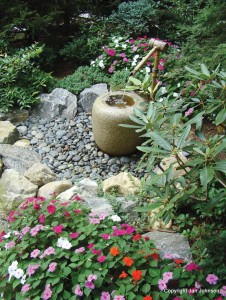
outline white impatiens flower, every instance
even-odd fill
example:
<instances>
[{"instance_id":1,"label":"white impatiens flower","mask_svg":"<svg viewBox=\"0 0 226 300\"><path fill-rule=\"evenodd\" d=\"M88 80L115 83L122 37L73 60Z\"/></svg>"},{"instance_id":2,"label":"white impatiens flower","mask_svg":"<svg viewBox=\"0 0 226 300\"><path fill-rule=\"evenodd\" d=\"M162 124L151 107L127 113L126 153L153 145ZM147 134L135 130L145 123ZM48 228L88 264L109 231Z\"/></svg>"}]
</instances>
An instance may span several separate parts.
<instances>
[{"instance_id":1,"label":"white impatiens flower","mask_svg":"<svg viewBox=\"0 0 226 300\"><path fill-rule=\"evenodd\" d=\"M166 87L162 87L162 94L165 94L167 92Z\"/></svg>"},{"instance_id":2,"label":"white impatiens flower","mask_svg":"<svg viewBox=\"0 0 226 300\"><path fill-rule=\"evenodd\" d=\"M91 66L95 66L95 61L91 61Z\"/></svg>"},{"instance_id":3,"label":"white impatiens flower","mask_svg":"<svg viewBox=\"0 0 226 300\"><path fill-rule=\"evenodd\" d=\"M26 275L23 275L22 279L21 277L21 284L24 285L26 281Z\"/></svg>"},{"instance_id":4,"label":"white impatiens flower","mask_svg":"<svg viewBox=\"0 0 226 300\"><path fill-rule=\"evenodd\" d=\"M8 233L3 236L5 238L9 238L11 234L10 230Z\"/></svg>"},{"instance_id":5,"label":"white impatiens flower","mask_svg":"<svg viewBox=\"0 0 226 300\"><path fill-rule=\"evenodd\" d=\"M68 240L66 237L60 237L62 238L58 238L57 245L59 247L65 249L69 249L73 246L72 245Z\"/></svg>"},{"instance_id":6,"label":"white impatiens flower","mask_svg":"<svg viewBox=\"0 0 226 300\"><path fill-rule=\"evenodd\" d=\"M13 276L18 279L22 278L24 274L24 271L22 269L18 268L16 271L15 270Z\"/></svg>"},{"instance_id":7,"label":"white impatiens flower","mask_svg":"<svg viewBox=\"0 0 226 300\"><path fill-rule=\"evenodd\" d=\"M104 69L105 67L103 61L104 60L100 60L99 64L98 64L100 68Z\"/></svg>"},{"instance_id":8,"label":"white impatiens flower","mask_svg":"<svg viewBox=\"0 0 226 300\"><path fill-rule=\"evenodd\" d=\"M145 67L146 73L150 73L151 70L150 67Z\"/></svg>"},{"instance_id":9,"label":"white impatiens flower","mask_svg":"<svg viewBox=\"0 0 226 300\"><path fill-rule=\"evenodd\" d=\"M136 61L133 61L131 65L132 66L136 66Z\"/></svg>"},{"instance_id":10,"label":"white impatiens flower","mask_svg":"<svg viewBox=\"0 0 226 300\"><path fill-rule=\"evenodd\" d=\"M180 95L177 93L173 93L173 97L178 97Z\"/></svg>"},{"instance_id":11,"label":"white impatiens flower","mask_svg":"<svg viewBox=\"0 0 226 300\"><path fill-rule=\"evenodd\" d=\"M115 222L120 222L121 220L121 218L117 215L113 215L109 218L111 219Z\"/></svg>"},{"instance_id":12,"label":"white impatiens flower","mask_svg":"<svg viewBox=\"0 0 226 300\"><path fill-rule=\"evenodd\" d=\"M126 44L122 44L122 48L125 49L127 48L127 45Z\"/></svg>"},{"instance_id":13,"label":"white impatiens flower","mask_svg":"<svg viewBox=\"0 0 226 300\"><path fill-rule=\"evenodd\" d=\"M159 102L162 102L164 99L163 98L159 98Z\"/></svg>"},{"instance_id":14,"label":"white impatiens flower","mask_svg":"<svg viewBox=\"0 0 226 300\"><path fill-rule=\"evenodd\" d=\"M180 87L181 86L179 82L177 85L177 87Z\"/></svg>"},{"instance_id":15,"label":"white impatiens flower","mask_svg":"<svg viewBox=\"0 0 226 300\"><path fill-rule=\"evenodd\" d=\"M139 54L136 54L133 59L136 60L139 58Z\"/></svg>"},{"instance_id":16,"label":"white impatiens flower","mask_svg":"<svg viewBox=\"0 0 226 300\"><path fill-rule=\"evenodd\" d=\"M119 39L115 39L112 41L116 44L120 43L119 42Z\"/></svg>"},{"instance_id":17,"label":"white impatiens flower","mask_svg":"<svg viewBox=\"0 0 226 300\"><path fill-rule=\"evenodd\" d=\"M8 273L13 273L16 269L17 271L18 263L17 261L13 261L12 263L8 268Z\"/></svg>"}]
</instances>

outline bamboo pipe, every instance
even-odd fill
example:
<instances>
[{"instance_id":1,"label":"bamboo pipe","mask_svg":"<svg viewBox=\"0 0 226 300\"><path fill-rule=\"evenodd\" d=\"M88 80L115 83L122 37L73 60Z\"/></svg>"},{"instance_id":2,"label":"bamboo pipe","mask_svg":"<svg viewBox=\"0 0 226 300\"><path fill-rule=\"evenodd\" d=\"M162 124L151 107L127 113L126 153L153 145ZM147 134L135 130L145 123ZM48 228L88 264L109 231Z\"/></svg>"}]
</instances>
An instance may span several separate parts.
<instances>
[{"instance_id":1,"label":"bamboo pipe","mask_svg":"<svg viewBox=\"0 0 226 300\"><path fill-rule=\"evenodd\" d=\"M155 52L158 48L155 46L142 60L134 69L131 73L131 75L135 75L136 73L145 63Z\"/></svg>"}]
</instances>

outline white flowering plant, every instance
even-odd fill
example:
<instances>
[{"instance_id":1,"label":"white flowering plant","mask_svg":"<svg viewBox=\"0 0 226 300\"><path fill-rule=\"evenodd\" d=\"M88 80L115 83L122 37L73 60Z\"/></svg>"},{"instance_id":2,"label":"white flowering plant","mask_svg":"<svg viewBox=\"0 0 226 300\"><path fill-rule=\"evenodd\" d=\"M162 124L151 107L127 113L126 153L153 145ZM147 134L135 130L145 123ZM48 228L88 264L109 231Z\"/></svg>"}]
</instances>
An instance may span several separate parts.
<instances>
[{"instance_id":1,"label":"white flowering plant","mask_svg":"<svg viewBox=\"0 0 226 300\"><path fill-rule=\"evenodd\" d=\"M175 257L169 253L160 259L158 251L149 239L138 234L133 226L121 223L121 219L116 215L111 216L104 213L96 213L92 212L84 206L80 198L76 196L71 202L62 202L55 200L46 201L43 197L27 199L18 210L10 212L8 219L10 223L8 232L0 232L0 291L1 299L12 300L68 299L73 300L79 299L98 300L143 300L172 299L177 300L184 299L193 300L193 293L197 294L196 299L220 299L226 295L226 287L222 286L220 279L214 274L207 274L193 262L187 264L181 259ZM205 288L214 288L215 292L211 293L211 297L207 298ZM170 291L177 290L175 294Z\"/></svg>"}]
</instances>

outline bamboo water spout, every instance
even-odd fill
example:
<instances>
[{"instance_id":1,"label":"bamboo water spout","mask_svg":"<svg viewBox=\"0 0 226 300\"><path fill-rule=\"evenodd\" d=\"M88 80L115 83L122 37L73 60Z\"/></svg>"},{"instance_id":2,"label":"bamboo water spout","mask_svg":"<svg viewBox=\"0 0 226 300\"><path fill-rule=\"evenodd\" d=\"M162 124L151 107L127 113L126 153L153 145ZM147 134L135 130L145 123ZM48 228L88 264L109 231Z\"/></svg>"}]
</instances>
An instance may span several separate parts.
<instances>
[{"instance_id":1,"label":"bamboo water spout","mask_svg":"<svg viewBox=\"0 0 226 300\"><path fill-rule=\"evenodd\" d=\"M150 47L152 47L152 49L142 60L134 69L131 73L133 75L137 74L136 73L146 62L154 53L156 54L155 56L154 65L152 69L152 89L153 91L156 85L156 81L157 77L159 60L160 52L164 52L168 49L168 45L167 43L160 40L152 39L150 39L149 44Z\"/></svg>"}]
</instances>

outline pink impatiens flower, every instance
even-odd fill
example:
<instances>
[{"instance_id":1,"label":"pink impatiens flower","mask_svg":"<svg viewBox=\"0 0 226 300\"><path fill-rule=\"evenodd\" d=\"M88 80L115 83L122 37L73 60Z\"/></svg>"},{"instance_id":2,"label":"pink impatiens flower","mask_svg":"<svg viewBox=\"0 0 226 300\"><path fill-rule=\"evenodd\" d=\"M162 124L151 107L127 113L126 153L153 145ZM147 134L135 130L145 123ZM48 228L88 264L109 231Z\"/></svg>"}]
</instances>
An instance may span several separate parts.
<instances>
[{"instance_id":1,"label":"pink impatiens flower","mask_svg":"<svg viewBox=\"0 0 226 300\"><path fill-rule=\"evenodd\" d=\"M30 284L25 284L22 286L21 293L23 294L27 292L27 290L28 292L30 288Z\"/></svg>"},{"instance_id":2,"label":"pink impatiens flower","mask_svg":"<svg viewBox=\"0 0 226 300\"><path fill-rule=\"evenodd\" d=\"M41 214L39 217L39 223L40 223L44 224L45 222L45 214Z\"/></svg>"},{"instance_id":3,"label":"pink impatiens flower","mask_svg":"<svg viewBox=\"0 0 226 300\"><path fill-rule=\"evenodd\" d=\"M185 112L185 116L188 116L193 113L194 109L195 108L190 108Z\"/></svg>"},{"instance_id":4,"label":"pink impatiens flower","mask_svg":"<svg viewBox=\"0 0 226 300\"><path fill-rule=\"evenodd\" d=\"M211 284L215 285L217 283L218 279L218 277L216 275L212 274L208 274L207 279L206 277L206 281L210 284Z\"/></svg>"},{"instance_id":5,"label":"pink impatiens flower","mask_svg":"<svg viewBox=\"0 0 226 300\"><path fill-rule=\"evenodd\" d=\"M27 269L27 274L29 277L34 274L36 270L41 266L39 265L29 265Z\"/></svg>"},{"instance_id":6,"label":"pink impatiens flower","mask_svg":"<svg viewBox=\"0 0 226 300\"><path fill-rule=\"evenodd\" d=\"M42 298L45 300L47 300L51 298L52 294L51 287L50 289L50 284L47 284L45 287L44 293Z\"/></svg>"},{"instance_id":7,"label":"pink impatiens flower","mask_svg":"<svg viewBox=\"0 0 226 300\"><path fill-rule=\"evenodd\" d=\"M93 282L92 281L97 279L97 275L93 274L90 274L87 279L87 281Z\"/></svg>"},{"instance_id":8,"label":"pink impatiens flower","mask_svg":"<svg viewBox=\"0 0 226 300\"><path fill-rule=\"evenodd\" d=\"M53 262L49 264L48 271L50 272L54 272L56 268L57 264L56 262Z\"/></svg>"},{"instance_id":9,"label":"pink impatiens flower","mask_svg":"<svg viewBox=\"0 0 226 300\"><path fill-rule=\"evenodd\" d=\"M121 295L115 295L113 299L114 300L125 300L125 297Z\"/></svg>"},{"instance_id":10,"label":"pink impatiens flower","mask_svg":"<svg viewBox=\"0 0 226 300\"><path fill-rule=\"evenodd\" d=\"M46 256L47 255L55 254L55 249L52 247L48 247L44 252L43 254Z\"/></svg>"},{"instance_id":11,"label":"pink impatiens flower","mask_svg":"<svg viewBox=\"0 0 226 300\"><path fill-rule=\"evenodd\" d=\"M97 259L98 262L103 263L104 263L105 259L106 261L106 256L99 256Z\"/></svg>"},{"instance_id":12,"label":"pink impatiens flower","mask_svg":"<svg viewBox=\"0 0 226 300\"><path fill-rule=\"evenodd\" d=\"M95 287L93 283L87 280L85 283L85 287L90 289L94 289Z\"/></svg>"},{"instance_id":13,"label":"pink impatiens flower","mask_svg":"<svg viewBox=\"0 0 226 300\"><path fill-rule=\"evenodd\" d=\"M84 247L79 247L81 248L77 248L75 251L75 253L82 253L86 250L85 249Z\"/></svg>"},{"instance_id":14,"label":"pink impatiens flower","mask_svg":"<svg viewBox=\"0 0 226 300\"><path fill-rule=\"evenodd\" d=\"M9 249L15 246L15 242L13 241L10 242L5 244L5 248L8 249Z\"/></svg>"},{"instance_id":15,"label":"pink impatiens flower","mask_svg":"<svg viewBox=\"0 0 226 300\"><path fill-rule=\"evenodd\" d=\"M158 282L158 286L161 291L167 288L165 281L161 279L159 279Z\"/></svg>"},{"instance_id":16,"label":"pink impatiens flower","mask_svg":"<svg viewBox=\"0 0 226 300\"><path fill-rule=\"evenodd\" d=\"M24 227L21 231L22 235L24 235L30 231L30 227L28 226Z\"/></svg>"},{"instance_id":17,"label":"pink impatiens flower","mask_svg":"<svg viewBox=\"0 0 226 300\"><path fill-rule=\"evenodd\" d=\"M166 283L171 279L173 278L173 273L171 272L167 272L163 273L163 281Z\"/></svg>"},{"instance_id":18,"label":"pink impatiens flower","mask_svg":"<svg viewBox=\"0 0 226 300\"><path fill-rule=\"evenodd\" d=\"M83 293L80 287L81 286L77 284L74 292L75 294L75 295L79 296L83 296Z\"/></svg>"},{"instance_id":19,"label":"pink impatiens flower","mask_svg":"<svg viewBox=\"0 0 226 300\"><path fill-rule=\"evenodd\" d=\"M223 286L220 290L220 294L225 297L226 297L226 286Z\"/></svg>"},{"instance_id":20,"label":"pink impatiens flower","mask_svg":"<svg viewBox=\"0 0 226 300\"><path fill-rule=\"evenodd\" d=\"M32 251L30 255L31 258L35 258L39 255L40 251L39 249L36 249Z\"/></svg>"},{"instance_id":21,"label":"pink impatiens flower","mask_svg":"<svg viewBox=\"0 0 226 300\"><path fill-rule=\"evenodd\" d=\"M110 294L107 292L102 292L101 295L100 300L110 300Z\"/></svg>"},{"instance_id":22,"label":"pink impatiens flower","mask_svg":"<svg viewBox=\"0 0 226 300\"><path fill-rule=\"evenodd\" d=\"M96 218L90 218L89 221L91 224L99 224L100 222L100 220Z\"/></svg>"}]
</instances>

